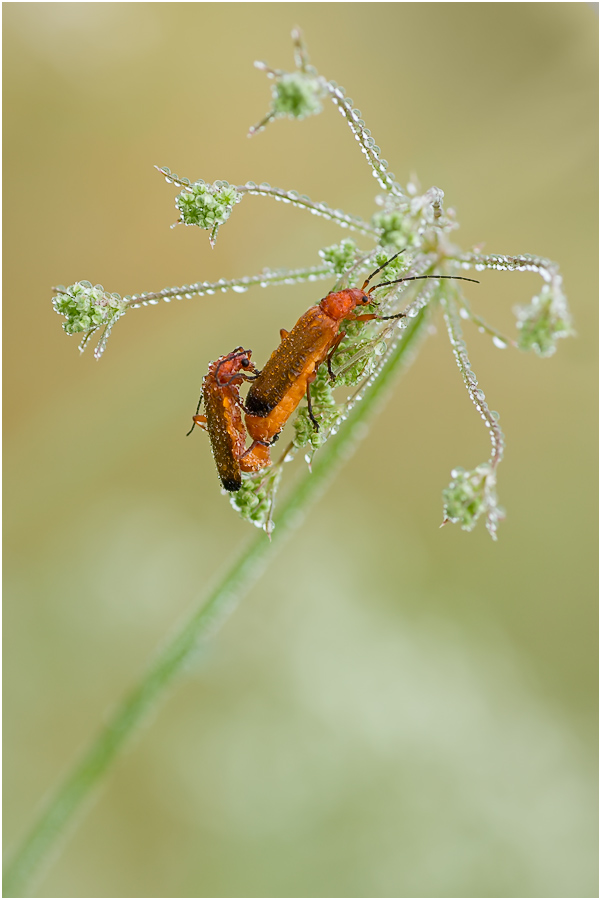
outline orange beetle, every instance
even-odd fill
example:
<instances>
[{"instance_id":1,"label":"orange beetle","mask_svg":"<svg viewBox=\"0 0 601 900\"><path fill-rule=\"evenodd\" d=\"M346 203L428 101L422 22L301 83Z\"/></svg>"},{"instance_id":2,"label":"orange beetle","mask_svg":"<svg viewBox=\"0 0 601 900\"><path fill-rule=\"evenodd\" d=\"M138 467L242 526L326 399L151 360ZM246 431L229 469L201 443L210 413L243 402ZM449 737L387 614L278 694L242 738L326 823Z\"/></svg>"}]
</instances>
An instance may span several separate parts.
<instances>
[{"instance_id":1,"label":"orange beetle","mask_svg":"<svg viewBox=\"0 0 601 900\"><path fill-rule=\"evenodd\" d=\"M203 379L201 396L189 435L196 424L208 432L215 462L222 485L226 491L238 491L242 485L241 472L256 472L271 465L268 442L254 440L250 447L246 448L246 430L243 423L241 410L243 406L238 390L244 381L251 381L259 375L251 361L251 351L239 347L210 363L207 374ZM199 416L198 412L203 402L205 414Z\"/></svg>"},{"instance_id":2,"label":"orange beetle","mask_svg":"<svg viewBox=\"0 0 601 900\"><path fill-rule=\"evenodd\" d=\"M368 276L360 289L355 288L332 292L304 313L290 332L280 330L281 342L251 385L245 401L245 422L249 433L254 440L266 443L272 442L306 393L309 415L317 431L319 426L312 412L310 388L320 365L327 360L328 369L332 379L331 359L336 349L347 333L339 327L346 322L361 322L402 318L404 313L381 317L376 313L357 314L354 310L375 303L371 293L380 287L402 282L433 278L456 278L460 280L473 281L459 276L411 276L381 283L365 290L372 279L404 250L401 250Z\"/></svg>"}]
</instances>

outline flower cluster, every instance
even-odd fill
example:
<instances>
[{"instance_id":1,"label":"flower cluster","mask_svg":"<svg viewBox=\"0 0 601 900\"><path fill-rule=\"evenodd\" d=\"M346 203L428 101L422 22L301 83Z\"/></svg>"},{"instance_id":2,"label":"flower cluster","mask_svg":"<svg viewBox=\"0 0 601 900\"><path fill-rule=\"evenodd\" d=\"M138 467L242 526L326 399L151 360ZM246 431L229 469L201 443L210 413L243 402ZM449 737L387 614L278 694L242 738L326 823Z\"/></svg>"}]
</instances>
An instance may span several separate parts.
<instances>
[{"instance_id":1,"label":"flower cluster","mask_svg":"<svg viewBox=\"0 0 601 900\"><path fill-rule=\"evenodd\" d=\"M447 488L443 490L444 510L443 525L449 522L460 525L463 530L472 532L480 515L486 514L487 519L486 526L492 538L496 540L497 522L505 517L504 511L498 506L496 491L496 473L491 463L485 463L468 472L458 466L451 473L453 480Z\"/></svg>"},{"instance_id":2,"label":"flower cluster","mask_svg":"<svg viewBox=\"0 0 601 900\"><path fill-rule=\"evenodd\" d=\"M310 387L313 415L319 425L319 430L316 430L314 424L309 415L308 407L301 408L294 422L295 435L292 441L295 447L300 448L309 445L315 449L323 445L327 439L332 428L341 416L343 406L335 402L327 368L325 364L318 369L317 375Z\"/></svg>"},{"instance_id":3,"label":"flower cluster","mask_svg":"<svg viewBox=\"0 0 601 900\"><path fill-rule=\"evenodd\" d=\"M528 350L533 349L540 357L548 357L555 352L557 339L568 337L572 334L571 321L565 297L558 284L545 284L539 295L533 297L529 306L516 307L514 311L517 318L516 324L519 331L518 346L521 350Z\"/></svg>"},{"instance_id":4,"label":"flower cluster","mask_svg":"<svg viewBox=\"0 0 601 900\"><path fill-rule=\"evenodd\" d=\"M350 239L344 239L338 244L329 246L318 251L321 258L332 267L334 274L342 275L356 262L358 254L358 249L354 240Z\"/></svg>"},{"instance_id":5,"label":"flower cluster","mask_svg":"<svg viewBox=\"0 0 601 900\"><path fill-rule=\"evenodd\" d=\"M56 289L58 293L53 299L53 305L56 312L66 317L67 321L63 323L63 329L68 334L83 332L91 332L100 327L112 324L125 310L126 302L119 294L105 292L102 285L93 286L89 281L80 281L66 288L61 285Z\"/></svg>"},{"instance_id":6,"label":"flower cluster","mask_svg":"<svg viewBox=\"0 0 601 900\"><path fill-rule=\"evenodd\" d=\"M185 225L194 225L211 232L212 242L214 241L218 227L228 219L234 206L242 199L242 194L226 181L215 181L212 185L200 180L187 187L177 195L175 202L180 215L179 221Z\"/></svg>"},{"instance_id":7,"label":"flower cluster","mask_svg":"<svg viewBox=\"0 0 601 900\"><path fill-rule=\"evenodd\" d=\"M408 217L397 210L379 211L373 214L371 220L371 224L376 228L382 231L379 240L382 247L393 247L396 249L401 249L407 247L412 247L415 243L415 237L412 230L409 226Z\"/></svg>"},{"instance_id":8,"label":"flower cluster","mask_svg":"<svg viewBox=\"0 0 601 900\"><path fill-rule=\"evenodd\" d=\"M275 465L269 470L254 474L242 474L242 485L239 491L229 494L230 503L243 519L262 529L270 536L273 530L273 511L275 496L282 473L282 465Z\"/></svg>"},{"instance_id":9,"label":"flower cluster","mask_svg":"<svg viewBox=\"0 0 601 900\"><path fill-rule=\"evenodd\" d=\"M319 80L300 72L284 73L276 82L272 89L273 103L271 112L273 117L287 116L296 119L301 119L320 113L322 109L320 100L324 92Z\"/></svg>"}]
</instances>

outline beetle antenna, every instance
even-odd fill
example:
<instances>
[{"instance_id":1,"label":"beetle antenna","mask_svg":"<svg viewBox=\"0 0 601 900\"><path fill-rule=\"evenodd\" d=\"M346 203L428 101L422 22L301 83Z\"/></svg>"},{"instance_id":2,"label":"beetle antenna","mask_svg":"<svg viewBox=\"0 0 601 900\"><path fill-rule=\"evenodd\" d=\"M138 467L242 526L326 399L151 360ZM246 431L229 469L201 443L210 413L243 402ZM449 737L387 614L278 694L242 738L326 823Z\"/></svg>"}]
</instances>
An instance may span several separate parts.
<instances>
[{"instance_id":1,"label":"beetle antenna","mask_svg":"<svg viewBox=\"0 0 601 900\"><path fill-rule=\"evenodd\" d=\"M371 274L366 280L363 285L361 289L363 292L373 277L385 268L395 259L401 254L404 253L406 248L403 248L390 258L382 265L373 272Z\"/></svg>"},{"instance_id":2,"label":"beetle antenna","mask_svg":"<svg viewBox=\"0 0 601 900\"><path fill-rule=\"evenodd\" d=\"M202 402L202 389L201 392L199 400L196 411L195 416L198 415ZM193 419L193 424L190 430L185 436L189 436L194 430L194 428L196 424Z\"/></svg>"},{"instance_id":3,"label":"beetle antenna","mask_svg":"<svg viewBox=\"0 0 601 900\"><path fill-rule=\"evenodd\" d=\"M423 275L421 276L412 276L385 282L372 286L367 293L370 295L376 289L381 287L403 282L407 281L427 279L446 279L461 280L474 283L480 283L479 281L469 278L461 276L435 275Z\"/></svg>"}]
</instances>

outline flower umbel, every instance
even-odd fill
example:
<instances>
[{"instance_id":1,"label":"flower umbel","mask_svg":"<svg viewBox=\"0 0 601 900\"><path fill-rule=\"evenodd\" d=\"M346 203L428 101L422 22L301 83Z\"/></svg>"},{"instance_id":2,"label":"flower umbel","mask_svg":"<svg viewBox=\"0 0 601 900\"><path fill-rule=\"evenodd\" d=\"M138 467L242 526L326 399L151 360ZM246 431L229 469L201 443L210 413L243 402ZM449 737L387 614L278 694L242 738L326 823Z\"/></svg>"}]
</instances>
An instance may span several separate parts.
<instances>
[{"instance_id":1,"label":"flower umbel","mask_svg":"<svg viewBox=\"0 0 601 900\"><path fill-rule=\"evenodd\" d=\"M123 311L125 304L119 294L105 292L102 285L93 286L87 281L80 281L68 287L60 286L56 289L58 293L53 299L53 305L56 312L66 317L67 321L63 323L63 328L67 334L72 334L92 330L107 324Z\"/></svg>"},{"instance_id":2,"label":"flower umbel","mask_svg":"<svg viewBox=\"0 0 601 900\"><path fill-rule=\"evenodd\" d=\"M322 100L326 93L326 86L324 80L309 63L307 53L300 30L295 28L292 33L297 70L290 73L270 68L266 63L256 61L255 67L266 72L269 78L276 80L272 90L272 107L261 122L249 129L249 137L264 129L267 123L274 119L284 117L295 119L303 119L309 116L319 114L322 110Z\"/></svg>"},{"instance_id":3,"label":"flower umbel","mask_svg":"<svg viewBox=\"0 0 601 900\"><path fill-rule=\"evenodd\" d=\"M320 256L324 261L332 266L332 269L335 274L342 275L356 262L358 254L358 249L354 240L350 239L345 239L339 243L326 247L318 251Z\"/></svg>"},{"instance_id":4,"label":"flower umbel","mask_svg":"<svg viewBox=\"0 0 601 900\"><path fill-rule=\"evenodd\" d=\"M199 180L180 192L175 199L175 203L180 215L179 222L185 225L194 225L210 232L210 241L212 247L215 243L218 229L229 217L233 208L242 198L242 194L226 181L215 181L212 185Z\"/></svg>"},{"instance_id":5,"label":"flower umbel","mask_svg":"<svg viewBox=\"0 0 601 900\"><path fill-rule=\"evenodd\" d=\"M518 346L521 350L528 350L533 349L540 357L547 357L555 353L557 340L572 335L571 318L567 307L566 298L558 284L545 284L539 295L533 297L531 302L528 306L516 307L517 327L519 329Z\"/></svg>"},{"instance_id":6,"label":"flower umbel","mask_svg":"<svg viewBox=\"0 0 601 900\"><path fill-rule=\"evenodd\" d=\"M284 73L276 82L273 88L273 103L271 113L274 117L287 116L291 118L300 119L317 114L323 109L320 99L323 95L323 89L317 79L308 76L301 72Z\"/></svg>"},{"instance_id":7,"label":"flower umbel","mask_svg":"<svg viewBox=\"0 0 601 900\"><path fill-rule=\"evenodd\" d=\"M493 540L498 539L496 534L498 521L505 517L505 513L498 505L496 491L496 474L491 464L487 461L469 472L457 466L451 473L453 480L447 488L443 490L444 510L443 525L449 522L460 525L463 530L472 532L480 515L485 514L487 519L486 526Z\"/></svg>"},{"instance_id":8,"label":"flower umbel","mask_svg":"<svg viewBox=\"0 0 601 900\"><path fill-rule=\"evenodd\" d=\"M314 201L297 191L249 181L238 185L181 178L165 167L157 167L168 182L177 186L178 222L208 230L212 247L218 232L244 194L270 199L305 211L371 242L367 250L349 238L320 250L321 264L296 269L264 270L256 275L212 282L202 281L122 298L85 282L59 289L53 305L67 318L66 332L83 331L82 349L95 329L105 327L95 355L101 354L113 324L127 309L227 291L243 292L254 285L266 286L331 280L330 291L345 291L371 282L369 292L373 302L362 306L363 315L343 319L339 344L335 333L327 363L320 358L315 380L306 384L307 406L301 403L295 418L292 448L270 469L244 479L244 486L231 501L242 516L272 532L273 501L283 465L303 446L306 461L342 428L356 403L371 392L376 379L381 379L413 324L424 321L438 305L442 307L451 346L472 403L487 429L491 444L491 459L471 472L455 469L451 486L445 490L445 522L456 522L469 531L484 513L493 538L502 515L495 496L496 470L503 457L504 437L498 422L499 414L490 409L470 363L460 321L470 320L499 347L517 346L547 357L555 351L557 340L573 333L558 266L550 260L529 254L513 255L483 253L479 247L465 253L449 241L448 234L458 227L453 209L444 210L444 191L435 185L424 192L414 177L404 188L397 182L359 111L341 86L324 78L311 64L299 29L292 32L296 70L290 73L255 63L272 81L272 106L265 119L251 130L252 135L273 119L285 116L298 120L320 112L323 98L329 99L344 119L380 188L371 220ZM508 339L474 312L460 282L466 269L537 273L544 281L542 290L527 306L516 308L519 341ZM314 352L311 335L307 335L307 348L299 347L298 371L308 371L300 355ZM353 388L344 399L334 396L333 389ZM280 411L278 420L283 428L288 418ZM291 365L291 378L297 370Z\"/></svg>"},{"instance_id":9,"label":"flower umbel","mask_svg":"<svg viewBox=\"0 0 601 900\"><path fill-rule=\"evenodd\" d=\"M80 281L66 288L62 285L55 288L56 294L52 302L56 312L66 317L63 328L67 334L86 332L79 349L83 351L93 333L104 325L104 332L95 353L97 357L101 355L113 325L126 312L128 302L117 293L107 293L101 284L93 286L89 281Z\"/></svg>"}]
</instances>

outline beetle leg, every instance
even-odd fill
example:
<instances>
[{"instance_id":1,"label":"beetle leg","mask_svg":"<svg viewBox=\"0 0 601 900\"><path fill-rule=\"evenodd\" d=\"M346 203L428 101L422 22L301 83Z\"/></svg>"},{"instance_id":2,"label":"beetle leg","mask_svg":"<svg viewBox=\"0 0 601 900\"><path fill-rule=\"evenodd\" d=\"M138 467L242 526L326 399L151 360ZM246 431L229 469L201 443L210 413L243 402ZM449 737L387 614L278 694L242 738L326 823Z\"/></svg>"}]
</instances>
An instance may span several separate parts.
<instances>
[{"instance_id":1,"label":"beetle leg","mask_svg":"<svg viewBox=\"0 0 601 900\"><path fill-rule=\"evenodd\" d=\"M186 436L190 435L194 429L194 426L197 425L203 429L203 430L207 431L207 420L205 415L195 415L191 418L193 418L193 423L192 427Z\"/></svg>"},{"instance_id":2,"label":"beetle leg","mask_svg":"<svg viewBox=\"0 0 601 900\"><path fill-rule=\"evenodd\" d=\"M308 412L310 418L316 431L319 431L319 425L316 419L313 414L312 407L310 392L310 384L308 381L307 385L307 389L306 394L307 398Z\"/></svg>"},{"instance_id":3,"label":"beetle leg","mask_svg":"<svg viewBox=\"0 0 601 900\"><path fill-rule=\"evenodd\" d=\"M240 461L245 458L249 454L254 451L257 446L269 447L273 441L271 442L262 441L258 440L254 440L250 446L243 452L239 458Z\"/></svg>"},{"instance_id":4,"label":"beetle leg","mask_svg":"<svg viewBox=\"0 0 601 900\"><path fill-rule=\"evenodd\" d=\"M362 322L371 321L380 318L374 313L368 313L359 315L353 317L352 321L358 321Z\"/></svg>"},{"instance_id":5,"label":"beetle leg","mask_svg":"<svg viewBox=\"0 0 601 900\"><path fill-rule=\"evenodd\" d=\"M353 318L353 321L361 321L365 322L367 321L376 320L380 321L394 319L402 318L406 316L406 312L393 315L389 316L380 316L376 314L366 314L358 315Z\"/></svg>"},{"instance_id":6,"label":"beetle leg","mask_svg":"<svg viewBox=\"0 0 601 900\"><path fill-rule=\"evenodd\" d=\"M256 472L271 466L271 462L269 450L269 443L259 440L255 440L238 458L241 471L249 473Z\"/></svg>"},{"instance_id":7,"label":"beetle leg","mask_svg":"<svg viewBox=\"0 0 601 900\"><path fill-rule=\"evenodd\" d=\"M343 339L346 335L346 332L343 331L339 333L328 354L326 362L328 371L331 381L335 380L334 374L332 370L331 363L332 358L337 348Z\"/></svg>"},{"instance_id":8,"label":"beetle leg","mask_svg":"<svg viewBox=\"0 0 601 900\"><path fill-rule=\"evenodd\" d=\"M401 314L397 314L388 316L381 316L377 317L378 321L386 320L399 319L404 317L407 315L404 313L399 313Z\"/></svg>"}]
</instances>

